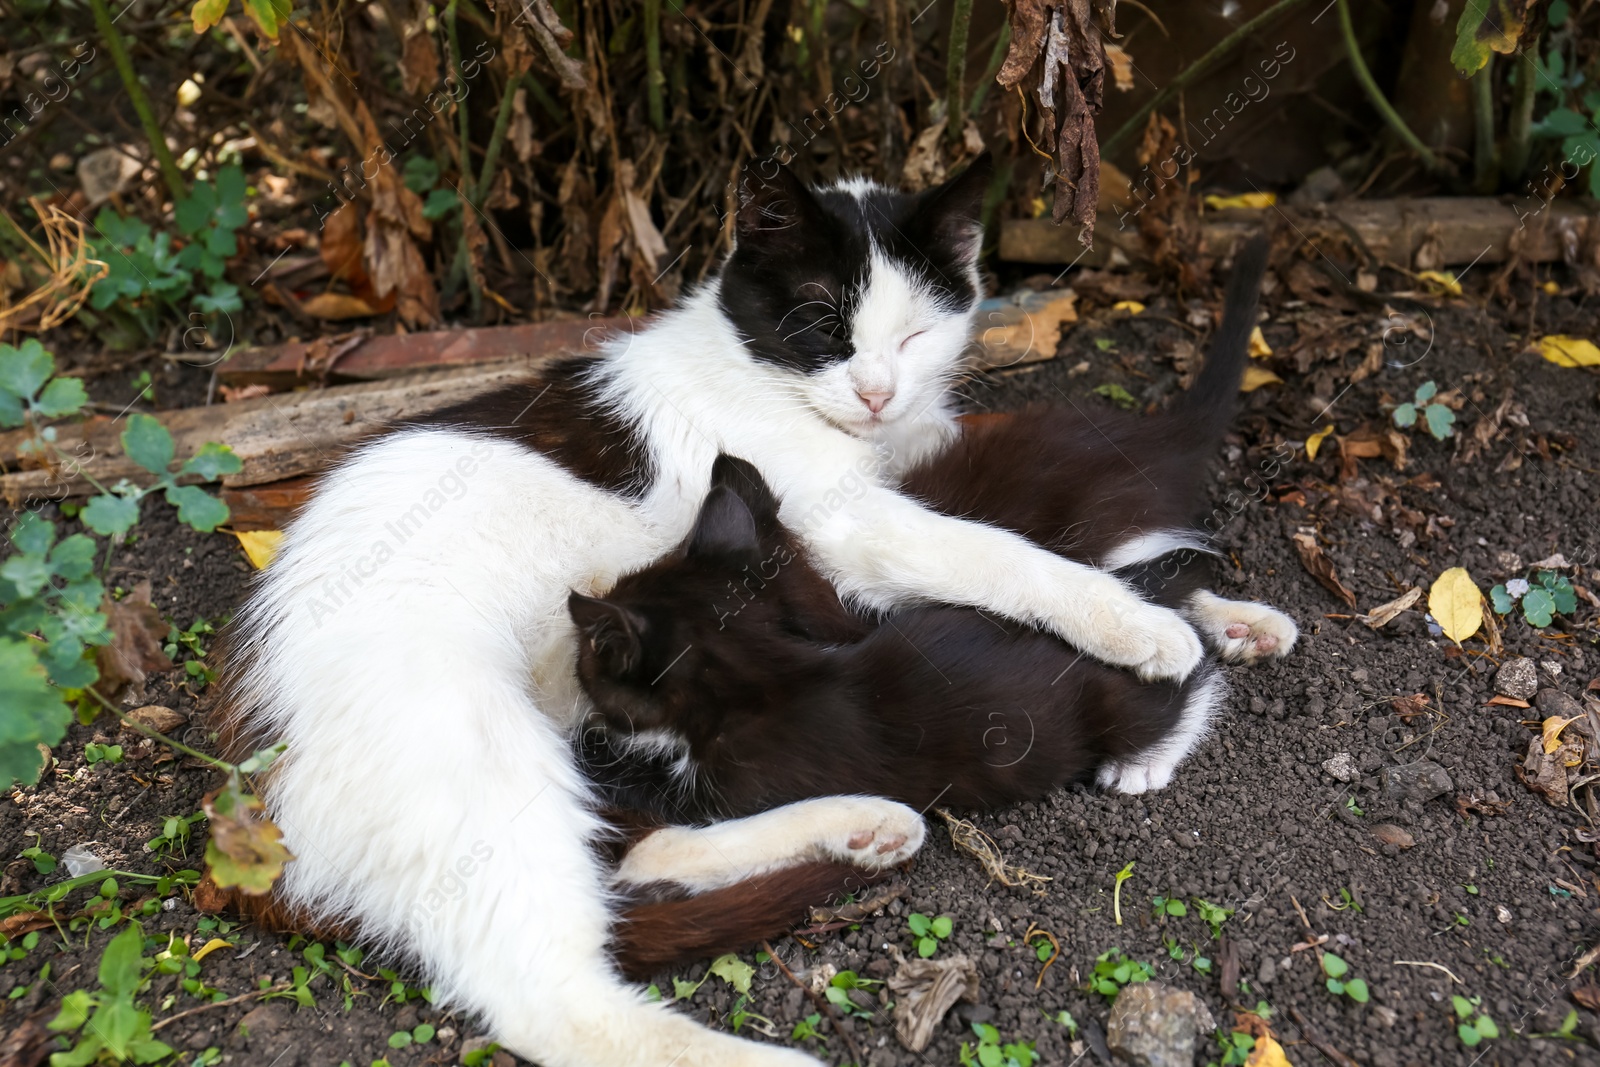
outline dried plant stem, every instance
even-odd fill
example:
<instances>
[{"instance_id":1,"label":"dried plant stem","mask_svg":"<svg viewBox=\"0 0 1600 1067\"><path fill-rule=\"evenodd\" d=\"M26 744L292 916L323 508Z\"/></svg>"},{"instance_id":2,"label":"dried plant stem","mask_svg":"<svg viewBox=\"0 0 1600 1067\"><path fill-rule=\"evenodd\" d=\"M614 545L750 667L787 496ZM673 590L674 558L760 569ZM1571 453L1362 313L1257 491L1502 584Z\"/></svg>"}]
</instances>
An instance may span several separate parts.
<instances>
[{"instance_id":1,"label":"dried plant stem","mask_svg":"<svg viewBox=\"0 0 1600 1067\"><path fill-rule=\"evenodd\" d=\"M963 98L968 40L973 0L956 0L952 10L947 63L947 135L952 142L960 139L966 114Z\"/></svg>"},{"instance_id":2,"label":"dried plant stem","mask_svg":"<svg viewBox=\"0 0 1600 1067\"><path fill-rule=\"evenodd\" d=\"M466 104L466 92L456 102L459 133L459 156L461 207L461 232L456 254L445 283L445 295L452 294L464 276L467 283L473 318L481 316L482 294L475 273L471 267L471 252L468 239L468 212L474 210L478 195L471 177L472 170L469 115ZM450 70L459 81L463 76L458 27L458 6L461 0L450 0L445 12Z\"/></svg>"},{"instance_id":3,"label":"dried plant stem","mask_svg":"<svg viewBox=\"0 0 1600 1067\"><path fill-rule=\"evenodd\" d=\"M89 0L98 30L105 41L125 90L142 126L162 176L175 203L187 197L187 189L180 170L166 142L153 109L129 57L122 36L117 29L104 0Z\"/></svg>"},{"instance_id":4,"label":"dried plant stem","mask_svg":"<svg viewBox=\"0 0 1600 1067\"><path fill-rule=\"evenodd\" d=\"M1006 21L998 34L983 76L974 90L972 97L967 109L968 114L975 118L979 113L1008 51L1012 34L1010 23Z\"/></svg>"},{"instance_id":5,"label":"dried plant stem","mask_svg":"<svg viewBox=\"0 0 1600 1067\"><path fill-rule=\"evenodd\" d=\"M785 976L808 996L821 1013L827 1017L834 1031L846 1046L851 1058L851 1063L860 1064L865 1062L860 1049L851 1036L844 1028L843 1023L831 1004L795 975L792 970L781 960L769 941L761 941L761 947Z\"/></svg>"},{"instance_id":6,"label":"dried plant stem","mask_svg":"<svg viewBox=\"0 0 1600 1067\"><path fill-rule=\"evenodd\" d=\"M1430 171L1443 170L1443 163L1413 132L1383 94L1363 58L1356 38L1347 0L1337 0L1341 31L1352 70L1376 110L1395 133L1423 162Z\"/></svg>"},{"instance_id":7,"label":"dried plant stem","mask_svg":"<svg viewBox=\"0 0 1600 1067\"><path fill-rule=\"evenodd\" d=\"M646 95L649 119L653 128L659 132L664 132L666 125L664 107L660 23L661 0L643 0L642 10L644 23L646 67Z\"/></svg>"}]
</instances>

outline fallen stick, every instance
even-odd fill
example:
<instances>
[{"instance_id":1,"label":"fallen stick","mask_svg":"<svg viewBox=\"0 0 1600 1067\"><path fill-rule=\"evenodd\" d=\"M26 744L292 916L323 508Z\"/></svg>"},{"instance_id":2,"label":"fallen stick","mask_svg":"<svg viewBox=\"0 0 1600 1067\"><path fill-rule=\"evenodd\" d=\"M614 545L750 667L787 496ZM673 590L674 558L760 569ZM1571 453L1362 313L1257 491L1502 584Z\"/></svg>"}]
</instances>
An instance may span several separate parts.
<instances>
[{"instance_id":1,"label":"fallen stick","mask_svg":"<svg viewBox=\"0 0 1600 1067\"><path fill-rule=\"evenodd\" d=\"M1585 231L1592 234L1600 223L1577 203L1529 198L1509 204L1492 198L1439 198L1345 201L1328 206L1326 220L1314 213L1276 207L1209 212L1200 220L1204 241L1215 253L1224 253L1242 236L1265 227L1279 226L1291 217L1295 226L1315 240L1318 229L1327 229L1334 238L1348 226L1378 258L1405 269L1427 269L1451 264L1500 263L1508 259L1514 236L1519 242L1517 253L1529 262L1549 262L1563 259L1563 230L1573 230L1581 248ZM1147 258L1136 226L1119 223L1116 213L1101 214L1094 245L1085 253L1077 242L1075 230L1059 227L1048 218L1003 220L1000 235L1000 258L1018 262L1104 267L1117 252L1131 262ZM1417 252L1427 246L1427 264L1417 263Z\"/></svg>"}]
</instances>

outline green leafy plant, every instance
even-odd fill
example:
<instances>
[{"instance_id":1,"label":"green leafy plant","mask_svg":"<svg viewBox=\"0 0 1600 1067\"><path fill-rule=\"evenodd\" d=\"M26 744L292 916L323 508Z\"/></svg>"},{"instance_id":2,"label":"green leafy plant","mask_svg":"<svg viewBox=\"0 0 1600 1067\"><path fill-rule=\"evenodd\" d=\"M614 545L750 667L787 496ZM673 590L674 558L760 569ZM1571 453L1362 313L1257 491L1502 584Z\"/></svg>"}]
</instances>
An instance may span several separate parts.
<instances>
[{"instance_id":1,"label":"green leafy plant","mask_svg":"<svg viewBox=\"0 0 1600 1067\"><path fill-rule=\"evenodd\" d=\"M1118 407L1125 410L1131 410L1137 407L1138 401L1125 388L1118 384L1108 382L1097 386L1094 390L1095 394L1108 400Z\"/></svg>"},{"instance_id":2,"label":"green leafy plant","mask_svg":"<svg viewBox=\"0 0 1600 1067\"><path fill-rule=\"evenodd\" d=\"M1392 420L1397 427L1404 428L1414 427L1420 418L1435 439L1442 441L1454 435L1455 414L1447 405L1433 401L1439 390L1436 383L1430 380L1417 387L1412 401L1398 405L1392 412Z\"/></svg>"},{"instance_id":3,"label":"green leafy plant","mask_svg":"<svg viewBox=\"0 0 1600 1067\"><path fill-rule=\"evenodd\" d=\"M445 218L461 206L460 195L452 188L440 185L440 170L438 164L431 158L421 155L413 155L403 169L403 183L413 192L424 198L423 215L431 221L437 221Z\"/></svg>"},{"instance_id":4,"label":"green leafy plant","mask_svg":"<svg viewBox=\"0 0 1600 1067\"><path fill-rule=\"evenodd\" d=\"M1468 1047L1475 1047L1485 1040L1500 1038L1500 1031L1492 1019L1481 1010L1481 997L1468 998L1454 994L1451 999L1453 1009L1458 1023L1456 1032L1462 1043Z\"/></svg>"},{"instance_id":5,"label":"green leafy plant","mask_svg":"<svg viewBox=\"0 0 1600 1067\"><path fill-rule=\"evenodd\" d=\"M1221 1050L1221 1057L1217 1062L1220 1067L1244 1067L1255 1048L1256 1040L1252 1035L1241 1031L1225 1033L1220 1030L1215 1035Z\"/></svg>"},{"instance_id":6,"label":"green leafy plant","mask_svg":"<svg viewBox=\"0 0 1600 1067\"><path fill-rule=\"evenodd\" d=\"M872 1018L876 1013L872 1010L860 1006L849 996L850 990L860 990L869 993L884 983L878 980L863 978L851 970L843 970L835 974L824 991L826 999L847 1016L853 1015L865 1018Z\"/></svg>"},{"instance_id":7,"label":"green leafy plant","mask_svg":"<svg viewBox=\"0 0 1600 1067\"><path fill-rule=\"evenodd\" d=\"M1116 947L1098 956L1089 980L1088 989L1113 1001L1125 985L1148 981L1153 977L1153 969L1149 964L1128 958Z\"/></svg>"},{"instance_id":8,"label":"green leafy plant","mask_svg":"<svg viewBox=\"0 0 1600 1067\"><path fill-rule=\"evenodd\" d=\"M245 200L247 189L243 172L236 164L221 168L214 181L196 182L190 195L178 202L174 214L182 245L165 231L156 231L138 218L124 217L108 206L101 209L94 220L97 237L91 241L94 257L107 265L108 271L92 288L89 304L97 310L121 312L145 338L155 338L172 318L183 320L185 310L178 302L194 293L193 310L206 315L237 313L243 306L239 288L224 279L226 260L238 253L237 231L249 223Z\"/></svg>"},{"instance_id":9,"label":"green leafy plant","mask_svg":"<svg viewBox=\"0 0 1600 1067\"><path fill-rule=\"evenodd\" d=\"M944 915L932 918L920 913L913 913L908 918L908 926L916 941L917 954L922 958L931 958L938 950L940 942L949 938L953 928L953 921L950 916Z\"/></svg>"},{"instance_id":10,"label":"green leafy plant","mask_svg":"<svg viewBox=\"0 0 1600 1067\"><path fill-rule=\"evenodd\" d=\"M145 985L155 966L143 956L143 934L137 925L132 923L108 943L101 957L98 974L100 988L94 992L80 990L65 995L59 1014L47 1025L53 1032L78 1035L71 1050L51 1055L52 1067L84 1067L97 1063L119 1063L152 1064L172 1054L173 1049L151 1036L152 1015L138 1006L135 997Z\"/></svg>"},{"instance_id":11,"label":"green leafy plant","mask_svg":"<svg viewBox=\"0 0 1600 1067\"><path fill-rule=\"evenodd\" d=\"M71 707L100 677L92 649L109 644L113 636L101 608L106 589L94 570L101 551L94 537L80 532L60 539L55 525L36 511L25 511L8 532L11 551L0 563L0 781L33 783L42 768L38 746L52 747L61 741L71 717ZM138 414L131 416L119 440L127 457L157 477L144 489L123 481L109 489L90 480L100 492L78 513L88 530L115 543L123 539L138 521L141 499L159 489L178 510L178 519L205 533L228 519L227 506L196 485L177 485L177 478L211 481L241 469L241 461L225 446L210 442L172 473L175 449L170 433L154 417ZM54 428L43 423L78 412L87 399L80 381L55 376L55 358L32 338L20 346L0 345L0 427L26 426L31 432L30 446L71 470L78 465L56 446Z\"/></svg>"},{"instance_id":12,"label":"green leafy plant","mask_svg":"<svg viewBox=\"0 0 1600 1067\"><path fill-rule=\"evenodd\" d=\"M175 623L171 624L163 646L163 652L175 663L181 663L189 680L194 683L196 689L202 689L216 679L216 672L209 667L205 660L206 652L204 640L214 636L220 626L226 625L227 619L221 619L215 624L201 617L195 620L187 630L179 630Z\"/></svg>"},{"instance_id":13,"label":"green leafy plant","mask_svg":"<svg viewBox=\"0 0 1600 1067\"><path fill-rule=\"evenodd\" d=\"M790 1035L790 1040L796 1042L808 1039L814 1039L825 1044L828 1038L817 1029L822 1019L820 1013L812 1013L804 1018L795 1025Z\"/></svg>"},{"instance_id":14,"label":"green leafy plant","mask_svg":"<svg viewBox=\"0 0 1600 1067\"><path fill-rule=\"evenodd\" d=\"M988 1023L972 1022L971 1027L977 1039L975 1046L964 1041L959 1048L959 1061L962 1067L1030 1067L1039 1060L1033 1042L1020 1041L1002 1044L999 1030Z\"/></svg>"},{"instance_id":15,"label":"green leafy plant","mask_svg":"<svg viewBox=\"0 0 1600 1067\"><path fill-rule=\"evenodd\" d=\"M91 765L101 762L120 763L123 758L123 749L121 745L90 742L85 745L85 762Z\"/></svg>"},{"instance_id":16,"label":"green leafy plant","mask_svg":"<svg viewBox=\"0 0 1600 1067\"><path fill-rule=\"evenodd\" d=\"M1153 897L1153 914L1157 919L1168 916L1176 918L1181 918L1186 916L1188 912L1187 906L1179 899L1175 897L1158 896Z\"/></svg>"},{"instance_id":17,"label":"green leafy plant","mask_svg":"<svg viewBox=\"0 0 1600 1067\"><path fill-rule=\"evenodd\" d=\"M1052 1015L1041 1012L1048 1019L1066 1028L1070 1037L1076 1037L1079 1026L1074 1016L1068 1011L1063 1009Z\"/></svg>"},{"instance_id":18,"label":"green leafy plant","mask_svg":"<svg viewBox=\"0 0 1600 1067\"><path fill-rule=\"evenodd\" d=\"M1363 979L1356 977L1347 977L1349 973L1349 965L1343 958L1329 952L1324 952L1322 956L1322 968L1326 977L1325 985L1329 992L1337 996L1343 995L1358 1003L1364 1004L1368 1002L1370 994L1367 984Z\"/></svg>"},{"instance_id":19,"label":"green leafy plant","mask_svg":"<svg viewBox=\"0 0 1600 1067\"><path fill-rule=\"evenodd\" d=\"M1520 602L1522 613L1528 623L1537 628L1549 626L1557 615L1572 615L1577 609L1576 594L1567 576L1552 571L1539 570L1532 579L1514 579L1490 588L1491 607L1500 615L1509 614L1515 605Z\"/></svg>"},{"instance_id":20,"label":"green leafy plant","mask_svg":"<svg viewBox=\"0 0 1600 1067\"><path fill-rule=\"evenodd\" d=\"M50 874L57 868L58 862L56 858L36 845L23 849L17 857L30 860L39 874Z\"/></svg>"},{"instance_id":21,"label":"green leafy plant","mask_svg":"<svg viewBox=\"0 0 1600 1067\"><path fill-rule=\"evenodd\" d=\"M1195 906L1198 916L1209 925L1213 939L1219 938L1222 925L1233 916L1234 910L1215 905L1202 899L1194 899L1190 902Z\"/></svg>"},{"instance_id":22,"label":"green leafy plant","mask_svg":"<svg viewBox=\"0 0 1600 1067\"><path fill-rule=\"evenodd\" d=\"M174 854L181 856L186 855L194 824L205 819L203 811L197 811L187 816L169 816L164 819L162 833L146 842L146 850L157 853L166 852L168 858Z\"/></svg>"},{"instance_id":23,"label":"green leafy plant","mask_svg":"<svg viewBox=\"0 0 1600 1067\"><path fill-rule=\"evenodd\" d=\"M1600 166L1593 163L1600 154L1600 134L1596 134L1596 124L1600 122L1600 90L1590 89L1579 103L1564 104L1551 110L1529 129L1530 136L1551 140L1559 139L1562 158L1578 168L1589 166L1588 186L1590 195L1600 197ZM1562 53L1553 49L1550 53L1540 81L1559 85L1564 81ZM1573 71L1581 77L1582 71Z\"/></svg>"}]
</instances>

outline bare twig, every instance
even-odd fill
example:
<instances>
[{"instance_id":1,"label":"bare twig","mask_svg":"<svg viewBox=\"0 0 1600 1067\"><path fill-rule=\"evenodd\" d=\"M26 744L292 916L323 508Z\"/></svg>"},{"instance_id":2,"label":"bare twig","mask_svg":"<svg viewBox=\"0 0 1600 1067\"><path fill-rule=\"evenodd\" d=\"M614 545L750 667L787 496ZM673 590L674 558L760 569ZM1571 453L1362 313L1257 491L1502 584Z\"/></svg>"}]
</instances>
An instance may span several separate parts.
<instances>
[{"instance_id":1,"label":"bare twig","mask_svg":"<svg viewBox=\"0 0 1600 1067\"><path fill-rule=\"evenodd\" d=\"M170 1024L204 1011L226 1007L251 1000L258 999L275 993L284 991L292 987L293 982L283 982L263 990L256 990L221 1001L203 1004L161 1019L153 1023L150 1029L153 1033Z\"/></svg>"}]
</instances>

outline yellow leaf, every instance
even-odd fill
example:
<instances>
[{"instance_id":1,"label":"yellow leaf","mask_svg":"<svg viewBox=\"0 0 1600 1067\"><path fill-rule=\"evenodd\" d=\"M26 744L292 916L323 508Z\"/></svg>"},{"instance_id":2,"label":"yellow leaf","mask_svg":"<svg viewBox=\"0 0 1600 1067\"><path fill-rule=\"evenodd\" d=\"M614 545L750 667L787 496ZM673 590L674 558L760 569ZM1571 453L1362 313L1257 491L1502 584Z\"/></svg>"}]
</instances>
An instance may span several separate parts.
<instances>
[{"instance_id":1,"label":"yellow leaf","mask_svg":"<svg viewBox=\"0 0 1600 1067\"><path fill-rule=\"evenodd\" d=\"M252 566L258 570L265 569L275 556L284 535L282 531L274 530L262 530L260 531L235 531L234 535L239 541Z\"/></svg>"},{"instance_id":2,"label":"yellow leaf","mask_svg":"<svg viewBox=\"0 0 1600 1067\"><path fill-rule=\"evenodd\" d=\"M205 33L208 29L220 22L227 9L229 0L197 0L192 9L191 14L194 31L197 35Z\"/></svg>"},{"instance_id":3,"label":"yellow leaf","mask_svg":"<svg viewBox=\"0 0 1600 1067\"><path fill-rule=\"evenodd\" d=\"M1447 637L1459 644L1477 632L1482 623L1482 594L1464 568L1456 567L1445 570L1434 583L1429 592L1429 610Z\"/></svg>"},{"instance_id":4,"label":"yellow leaf","mask_svg":"<svg viewBox=\"0 0 1600 1067\"><path fill-rule=\"evenodd\" d=\"M1309 437L1306 442L1306 451L1308 459L1314 460L1323 442L1335 429L1334 424L1329 424Z\"/></svg>"},{"instance_id":5,"label":"yellow leaf","mask_svg":"<svg viewBox=\"0 0 1600 1067\"><path fill-rule=\"evenodd\" d=\"M1269 192L1254 192L1232 196L1209 195L1205 197L1205 205L1209 208L1216 210L1235 208L1260 209L1273 206L1277 203L1276 194Z\"/></svg>"},{"instance_id":6,"label":"yellow leaf","mask_svg":"<svg viewBox=\"0 0 1600 1067\"><path fill-rule=\"evenodd\" d=\"M259 895L268 893L287 862L294 858L282 843L280 831L267 815L263 802L258 797L241 793L235 778L217 792L202 799L202 808L209 822L210 836L205 852L206 863L214 884L225 889L236 887L246 894Z\"/></svg>"},{"instance_id":7,"label":"yellow leaf","mask_svg":"<svg viewBox=\"0 0 1600 1067\"><path fill-rule=\"evenodd\" d=\"M1561 291L1560 285L1551 279L1542 284L1540 288L1548 295L1559 295Z\"/></svg>"},{"instance_id":8,"label":"yellow leaf","mask_svg":"<svg viewBox=\"0 0 1600 1067\"><path fill-rule=\"evenodd\" d=\"M1569 367L1600 366L1600 350L1593 342L1583 339L1559 335L1543 337L1539 343L1539 354L1548 361L1560 366Z\"/></svg>"},{"instance_id":9,"label":"yellow leaf","mask_svg":"<svg viewBox=\"0 0 1600 1067\"><path fill-rule=\"evenodd\" d=\"M1247 1067L1292 1067L1279 1043L1270 1035L1257 1037L1254 1048L1246 1062Z\"/></svg>"},{"instance_id":10,"label":"yellow leaf","mask_svg":"<svg viewBox=\"0 0 1600 1067\"><path fill-rule=\"evenodd\" d=\"M1252 364L1245 367L1240 387L1240 392L1251 392L1265 385L1282 383L1282 379L1269 369Z\"/></svg>"},{"instance_id":11,"label":"yellow leaf","mask_svg":"<svg viewBox=\"0 0 1600 1067\"><path fill-rule=\"evenodd\" d=\"M1135 300L1124 300L1118 302L1113 305L1113 310L1120 310L1129 312L1132 316L1142 313L1145 309L1145 305Z\"/></svg>"},{"instance_id":12,"label":"yellow leaf","mask_svg":"<svg viewBox=\"0 0 1600 1067\"><path fill-rule=\"evenodd\" d=\"M1417 278L1421 281L1432 291L1440 295L1459 296L1463 295L1462 287L1453 273L1428 270L1417 273Z\"/></svg>"},{"instance_id":13,"label":"yellow leaf","mask_svg":"<svg viewBox=\"0 0 1600 1067\"><path fill-rule=\"evenodd\" d=\"M213 951L222 948L231 949L237 947L220 938L213 938L193 954L194 961L198 962Z\"/></svg>"},{"instance_id":14,"label":"yellow leaf","mask_svg":"<svg viewBox=\"0 0 1600 1067\"><path fill-rule=\"evenodd\" d=\"M1273 351L1265 340L1260 326L1256 326L1249 337L1248 346L1248 353L1251 358L1266 358L1272 355Z\"/></svg>"},{"instance_id":15,"label":"yellow leaf","mask_svg":"<svg viewBox=\"0 0 1600 1067\"><path fill-rule=\"evenodd\" d=\"M1542 741L1544 752L1552 755L1561 746L1560 735L1566 726L1581 716L1576 716L1565 718L1558 716L1552 716L1543 720L1542 729Z\"/></svg>"}]
</instances>

